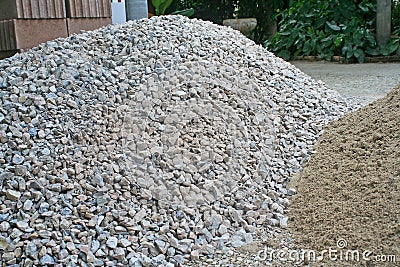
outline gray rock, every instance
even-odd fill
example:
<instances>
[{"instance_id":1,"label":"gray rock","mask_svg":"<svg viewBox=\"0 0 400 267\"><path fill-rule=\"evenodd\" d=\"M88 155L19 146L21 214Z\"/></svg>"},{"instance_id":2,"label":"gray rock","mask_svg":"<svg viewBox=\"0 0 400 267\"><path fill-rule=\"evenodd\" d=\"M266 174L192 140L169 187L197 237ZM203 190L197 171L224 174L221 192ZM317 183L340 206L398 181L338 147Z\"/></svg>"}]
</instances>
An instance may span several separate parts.
<instances>
[{"instance_id":1,"label":"gray rock","mask_svg":"<svg viewBox=\"0 0 400 267\"><path fill-rule=\"evenodd\" d=\"M5 237L1 236L0 237L0 250L5 251L6 251L10 244L9 243Z\"/></svg>"},{"instance_id":2,"label":"gray rock","mask_svg":"<svg viewBox=\"0 0 400 267\"><path fill-rule=\"evenodd\" d=\"M234 235L232 238L232 240L231 245L236 248L240 247L246 244L242 238L241 236Z\"/></svg>"},{"instance_id":3,"label":"gray rock","mask_svg":"<svg viewBox=\"0 0 400 267\"><path fill-rule=\"evenodd\" d=\"M5 252L3 253L2 254L2 258L1 258L3 261L7 262L15 258L15 256L14 252Z\"/></svg>"},{"instance_id":4,"label":"gray rock","mask_svg":"<svg viewBox=\"0 0 400 267\"><path fill-rule=\"evenodd\" d=\"M26 255L30 256L34 258L35 258L35 254L36 256L38 252L38 249L35 243L31 242L29 242L25 247L25 251Z\"/></svg>"},{"instance_id":5,"label":"gray rock","mask_svg":"<svg viewBox=\"0 0 400 267\"><path fill-rule=\"evenodd\" d=\"M86 259L88 263L96 263L97 259L93 253L92 251L88 251L88 253L86 255ZM96 264L93 265L97 266Z\"/></svg>"},{"instance_id":6,"label":"gray rock","mask_svg":"<svg viewBox=\"0 0 400 267\"><path fill-rule=\"evenodd\" d=\"M114 250L114 254L113 257L118 260L121 261L123 258L124 260L125 254L125 250L123 248L119 247Z\"/></svg>"},{"instance_id":7,"label":"gray rock","mask_svg":"<svg viewBox=\"0 0 400 267\"><path fill-rule=\"evenodd\" d=\"M269 225L276 226L278 226L280 223L280 221L276 219L272 218L271 218L267 220Z\"/></svg>"},{"instance_id":8,"label":"gray rock","mask_svg":"<svg viewBox=\"0 0 400 267\"><path fill-rule=\"evenodd\" d=\"M108 247L113 249L117 247L118 243L118 238L111 236L113 237L109 237L106 243L106 244Z\"/></svg>"},{"instance_id":9,"label":"gray rock","mask_svg":"<svg viewBox=\"0 0 400 267\"><path fill-rule=\"evenodd\" d=\"M3 232L7 232L10 228L10 224L8 222L4 221L0 223L0 231Z\"/></svg>"},{"instance_id":10,"label":"gray rock","mask_svg":"<svg viewBox=\"0 0 400 267\"><path fill-rule=\"evenodd\" d=\"M63 249L59 251L58 255L58 259L62 261L68 258L69 254L68 250L64 249Z\"/></svg>"},{"instance_id":11,"label":"gray rock","mask_svg":"<svg viewBox=\"0 0 400 267\"><path fill-rule=\"evenodd\" d=\"M279 224L281 228L286 228L287 226L288 221L288 217L283 217L279 220Z\"/></svg>"},{"instance_id":12,"label":"gray rock","mask_svg":"<svg viewBox=\"0 0 400 267\"><path fill-rule=\"evenodd\" d=\"M132 243L132 242L125 238L121 238L119 241L119 244L123 247L125 248L131 245Z\"/></svg>"},{"instance_id":13,"label":"gray rock","mask_svg":"<svg viewBox=\"0 0 400 267\"><path fill-rule=\"evenodd\" d=\"M100 247L100 242L98 240L94 239L93 241L92 239L91 246L91 250L94 254Z\"/></svg>"},{"instance_id":14,"label":"gray rock","mask_svg":"<svg viewBox=\"0 0 400 267\"><path fill-rule=\"evenodd\" d=\"M169 244L168 243L163 241L163 240L156 239L155 242L156 247L162 254L166 254L167 251L169 247Z\"/></svg>"},{"instance_id":15,"label":"gray rock","mask_svg":"<svg viewBox=\"0 0 400 267\"><path fill-rule=\"evenodd\" d=\"M14 201L20 200L18 199L21 197L21 193L17 191L13 190L10 190L10 189L6 191L6 195L7 199Z\"/></svg>"},{"instance_id":16,"label":"gray rock","mask_svg":"<svg viewBox=\"0 0 400 267\"><path fill-rule=\"evenodd\" d=\"M200 258L200 251L198 250L194 250L192 251L191 251L190 255L190 259L196 261L198 261Z\"/></svg>"},{"instance_id":17,"label":"gray rock","mask_svg":"<svg viewBox=\"0 0 400 267\"><path fill-rule=\"evenodd\" d=\"M98 249L95 254L95 256L100 257L104 257L106 254L102 249Z\"/></svg>"},{"instance_id":18,"label":"gray rock","mask_svg":"<svg viewBox=\"0 0 400 267\"><path fill-rule=\"evenodd\" d=\"M20 176L24 176L26 175L28 170L27 171L27 167L22 165L17 165L19 166L15 166L14 171L15 175Z\"/></svg>"},{"instance_id":19,"label":"gray rock","mask_svg":"<svg viewBox=\"0 0 400 267\"><path fill-rule=\"evenodd\" d=\"M297 190L293 188L289 188L287 192L287 195L290 196L291 196L295 195L297 191L295 191Z\"/></svg>"},{"instance_id":20,"label":"gray rock","mask_svg":"<svg viewBox=\"0 0 400 267\"><path fill-rule=\"evenodd\" d=\"M221 224L218 230L218 232L220 235L224 235L224 234L228 233L228 227L225 225Z\"/></svg>"},{"instance_id":21,"label":"gray rock","mask_svg":"<svg viewBox=\"0 0 400 267\"><path fill-rule=\"evenodd\" d=\"M20 155L16 154L16 156L15 154L12 160L13 163L18 165L23 163L24 161L24 157Z\"/></svg>"},{"instance_id":22,"label":"gray rock","mask_svg":"<svg viewBox=\"0 0 400 267\"><path fill-rule=\"evenodd\" d=\"M207 245L203 245L201 248L201 253L207 255L211 255L215 253L216 249L215 247L209 244L205 244Z\"/></svg>"},{"instance_id":23,"label":"gray rock","mask_svg":"<svg viewBox=\"0 0 400 267\"><path fill-rule=\"evenodd\" d=\"M53 257L48 254L45 254L42 258L41 256L40 263L43 265L51 265L55 264L55 261Z\"/></svg>"},{"instance_id":24,"label":"gray rock","mask_svg":"<svg viewBox=\"0 0 400 267\"><path fill-rule=\"evenodd\" d=\"M24 221L18 221L16 224L16 225L21 231L28 232L32 232L35 230L31 228L30 228L28 223Z\"/></svg>"},{"instance_id":25,"label":"gray rock","mask_svg":"<svg viewBox=\"0 0 400 267\"><path fill-rule=\"evenodd\" d=\"M51 155L50 154L51 152L49 148L45 148L40 152L45 156Z\"/></svg>"}]
</instances>

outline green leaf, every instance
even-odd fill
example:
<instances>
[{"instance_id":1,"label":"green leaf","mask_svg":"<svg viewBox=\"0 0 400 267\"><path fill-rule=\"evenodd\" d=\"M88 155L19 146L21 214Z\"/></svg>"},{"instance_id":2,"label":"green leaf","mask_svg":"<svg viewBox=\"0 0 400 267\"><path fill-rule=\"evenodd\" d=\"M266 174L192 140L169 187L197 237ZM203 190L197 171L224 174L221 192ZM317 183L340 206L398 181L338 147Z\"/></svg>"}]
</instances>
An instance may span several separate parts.
<instances>
[{"instance_id":1,"label":"green leaf","mask_svg":"<svg viewBox=\"0 0 400 267\"><path fill-rule=\"evenodd\" d=\"M363 63L365 60L365 54L363 50L358 48L358 50L357 48L354 52L354 55L358 61L359 63Z\"/></svg>"},{"instance_id":2,"label":"green leaf","mask_svg":"<svg viewBox=\"0 0 400 267\"><path fill-rule=\"evenodd\" d=\"M316 20L315 23L314 28L317 29L321 28L326 22L326 19L324 18L320 18Z\"/></svg>"},{"instance_id":3,"label":"green leaf","mask_svg":"<svg viewBox=\"0 0 400 267\"><path fill-rule=\"evenodd\" d=\"M171 15L181 15L189 17L193 16L195 12L193 8L189 8L191 9L179 10L171 13Z\"/></svg>"},{"instance_id":4,"label":"green leaf","mask_svg":"<svg viewBox=\"0 0 400 267\"><path fill-rule=\"evenodd\" d=\"M287 42L285 46L285 47L289 49L294 43L297 38L297 35L293 34L289 36L287 40Z\"/></svg>"},{"instance_id":5,"label":"green leaf","mask_svg":"<svg viewBox=\"0 0 400 267\"><path fill-rule=\"evenodd\" d=\"M172 4L173 0L167 0L163 2L160 6L160 10L161 14L165 14L166 9Z\"/></svg>"},{"instance_id":6,"label":"green leaf","mask_svg":"<svg viewBox=\"0 0 400 267\"><path fill-rule=\"evenodd\" d=\"M305 55L309 55L311 54L311 50L312 48L310 42L311 41L307 41L304 43L303 50L303 51Z\"/></svg>"},{"instance_id":7,"label":"green leaf","mask_svg":"<svg viewBox=\"0 0 400 267\"><path fill-rule=\"evenodd\" d=\"M361 4L359 4L359 8L364 12L367 13L369 10L368 6L364 6L361 2Z\"/></svg>"},{"instance_id":8,"label":"green leaf","mask_svg":"<svg viewBox=\"0 0 400 267\"><path fill-rule=\"evenodd\" d=\"M154 7L158 8L161 4L161 3L165 1L166 0L152 0L152 3Z\"/></svg>"},{"instance_id":9,"label":"green leaf","mask_svg":"<svg viewBox=\"0 0 400 267\"><path fill-rule=\"evenodd\" d=\"M384 48L382 52L382 54L386 56L391 54L395 52L399 48L400 38L392 38L387 41L387 42L384 46Z\"/></svg>"},{"instance_id":10,"label":"green leaf","mask_svg":"<svg viewBox=\"0 0 400 267\"><path fill-rule=\"evenodd\" d=\"M160 13L159 8L161 4L164 0L152 0L152 3L155 8L156 14L156 15L160 15Z\"/></svg>"},{"instance_id":11,"label":"green leaf","mask_svg":"<svg viewBox=\"0 0 400 267\"><path fill-rule=\"evenodd\" d=\"M330 41L332 40L332 36L329 36L321 40L321 42L325 42Z\"/></svg>"},{"instance_id":12,"label":"green leaf","mask_svg":"<svg viewBox=\"0 0 400 267\"><path fill-rule=\"evenodd\" d=\"M376 41L374 36L371 32L371 31L367 29L365 33L366 33L365 37L368 42L371 46L376 46Z\"/></svg>"},{"instance_id":13,"label":"green leaf","mask_svg":"<svg viewBox=\"0 0 400 267\"><path fill-rule=\"evenodd\" d=\"M342 50L342 54L348 59L351 59L349 58L353 57L354 54L352 46L348 44L347 44L343 46Z\"/></svg>"},{"instance_id":14,"label":"green leaf","mask_svg":"<svg viewBox=\"0 0 400 267\"><path fill-rule=\"evenodd\" d=\"M166 9L172 4L173 0L152 0L152 3L155 8L156 12L157 15L161 15L165 14Z\"/></svg>"},{"instance_id":15,"label":"green leaf","mask_svg":"<svg viewBox=\"0 0 400 267\"><path fill-rule=\"evenodd\" d=\"M287 50L282 50L284 51L280 51L278 54L278 56L284 58L282 59L289 60L291 57L291 55L289 51Z\"/></svg>"},{"instance_id":16,"label":"green leaf","mask_svg":"<svg viewBox=\"0 0 400 267\"><path fill-rule=\"evenodd\" d=\"M380 54L378 50L375 48L367 48L365 51L365 53L372 56L376 56Z\"/></svg>"},{"instance_id":17,"label":"green leaf","mask_svg":"<svg viewBox=\"0 0 400 267\"><path fill-rule=\"evenodd\" d=\"M340 27L335 24L332 23L328 21L326 23L330 29L334 30L335 31L340 31L341 29Z\"/></svg>"},{"instance_id":18,"label":"green leaf","mask_svg":"<svg viewBox=\"0 0 400 267\"><path fill-rule=\"evenodd\" d=\"M343 40L343 36L341 35L339 35L335 37L333 41L334 45L337 47L341 44Z\"/></svg>"},{"instance_id":19,"label":"green leaf","mask_svg":"<svg viewBox=\"0 0 400 267\"><path fill-rule=\"evenodd\" d=\"M319 58L322 59L327 60L325 61L330 61L332 60L333 52L327 51L325 52L327 53L320 53Z\"/></svg>"}]
</instances>

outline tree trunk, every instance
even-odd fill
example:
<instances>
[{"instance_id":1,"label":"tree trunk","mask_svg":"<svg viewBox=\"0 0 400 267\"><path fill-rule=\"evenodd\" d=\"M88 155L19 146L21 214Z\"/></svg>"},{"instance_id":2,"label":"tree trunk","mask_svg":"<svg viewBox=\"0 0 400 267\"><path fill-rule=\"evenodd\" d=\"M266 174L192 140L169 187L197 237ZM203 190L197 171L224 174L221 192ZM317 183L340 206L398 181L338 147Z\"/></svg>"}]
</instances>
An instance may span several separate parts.
<instances>
[{"instance_id":1,"label":"tree trunk","mask_svg":"<svg viewBox=\"0 0 400 267\"><path fill-rule=\"evenodd\" d=\"M127 0L126 3L127 20L134 20L138 19L147 18L148 16L148 11L147 0Z\"/></svg>"},{"instance_id":2,"label":"tree trunk","mask_svg":"<svg viewBox=\"0 0 400 267\"><path fill-rule=\"evenodd\" d=\"M379 46L383 46L387 41L390 37L391 29L391 0L377 0L377 38L378 44Z\"/></svg>"}]
</instances>

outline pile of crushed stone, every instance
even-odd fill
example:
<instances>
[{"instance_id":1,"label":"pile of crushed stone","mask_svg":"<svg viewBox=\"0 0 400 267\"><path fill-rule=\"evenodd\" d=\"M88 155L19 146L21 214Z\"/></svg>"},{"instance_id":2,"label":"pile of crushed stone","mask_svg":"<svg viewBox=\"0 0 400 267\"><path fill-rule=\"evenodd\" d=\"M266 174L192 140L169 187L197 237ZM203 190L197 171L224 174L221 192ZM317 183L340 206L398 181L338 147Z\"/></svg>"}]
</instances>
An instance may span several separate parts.
<instances>
[{"instance_id":1,"label":"pile of crushed stone","mask_svg":"<svg viewBox=\"0 0 400 267\"><path fill-rule=\"evenodd\" d=\"M236 248L251 243L257 236L260 229L271 231L287 227L289 198L295 191L287 187L288 177L298 171L312 153L312 147L327 123L350 111L352 107L337 94L232 29L178 16L161 16L127 23L48 42L29 51L0 62L0 263L7 266L17 264L24 266L61 264L71 266L170 266L212 258L219 251L230 256Z\"/></svg>"},{"instance_id":2,"label":"pile of crushed stone","mask_svg":"<svg viewBox=\"0 0 400 267\"><path fill-rule=\"evenodd\" d=\"M291 201L289 229L296 241L296 246L305 249L312 249L316 251L321 251L330 247L344 253L350 250L359 252L361 262L374 266L395 266L400 259L400 143L400 85L391 91L385 98L376 101L369 105L334 122L327 127L316 147L316 154L312 156L302 172L296 176L294 184L298 192ZM367 258L363 259L362 254L368 250ZM335 265L329 258L325 258L326 262ZM346 261L342 264L354 264L355 262Z\"/></svg>"}]
</instances>

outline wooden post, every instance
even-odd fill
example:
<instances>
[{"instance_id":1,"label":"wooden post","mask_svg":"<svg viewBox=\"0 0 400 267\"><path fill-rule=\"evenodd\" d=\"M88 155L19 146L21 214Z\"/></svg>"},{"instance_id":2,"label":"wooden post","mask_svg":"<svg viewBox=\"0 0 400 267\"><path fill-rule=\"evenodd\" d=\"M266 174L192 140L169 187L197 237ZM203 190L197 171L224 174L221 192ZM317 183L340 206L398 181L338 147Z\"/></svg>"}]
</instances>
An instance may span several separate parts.
<instances>
[{"instance_id":1,"label":"wooden post","mask_svg":"<svg viewBox=\"0 0 400 267\"><path fill-rule=\"evenodd\" d=\"M150 17L156 14L155 11L155 9L153 5L152 6L152 2L151 0L147 0L148 4L148 8L149 16Z\"/></svg>"},{"instance_id":2,"label":"wooden post","mask_svg":"<svg viewBox=\"0 0 400 267\"><path fill-rule=\"evenodd\" d=\"M391 0L377 0L377 17L376 15L377 21L377 38L378 44L379 46L383 46L387 41L390 37L391 29Z\"/></svg>"}]
</instances>

